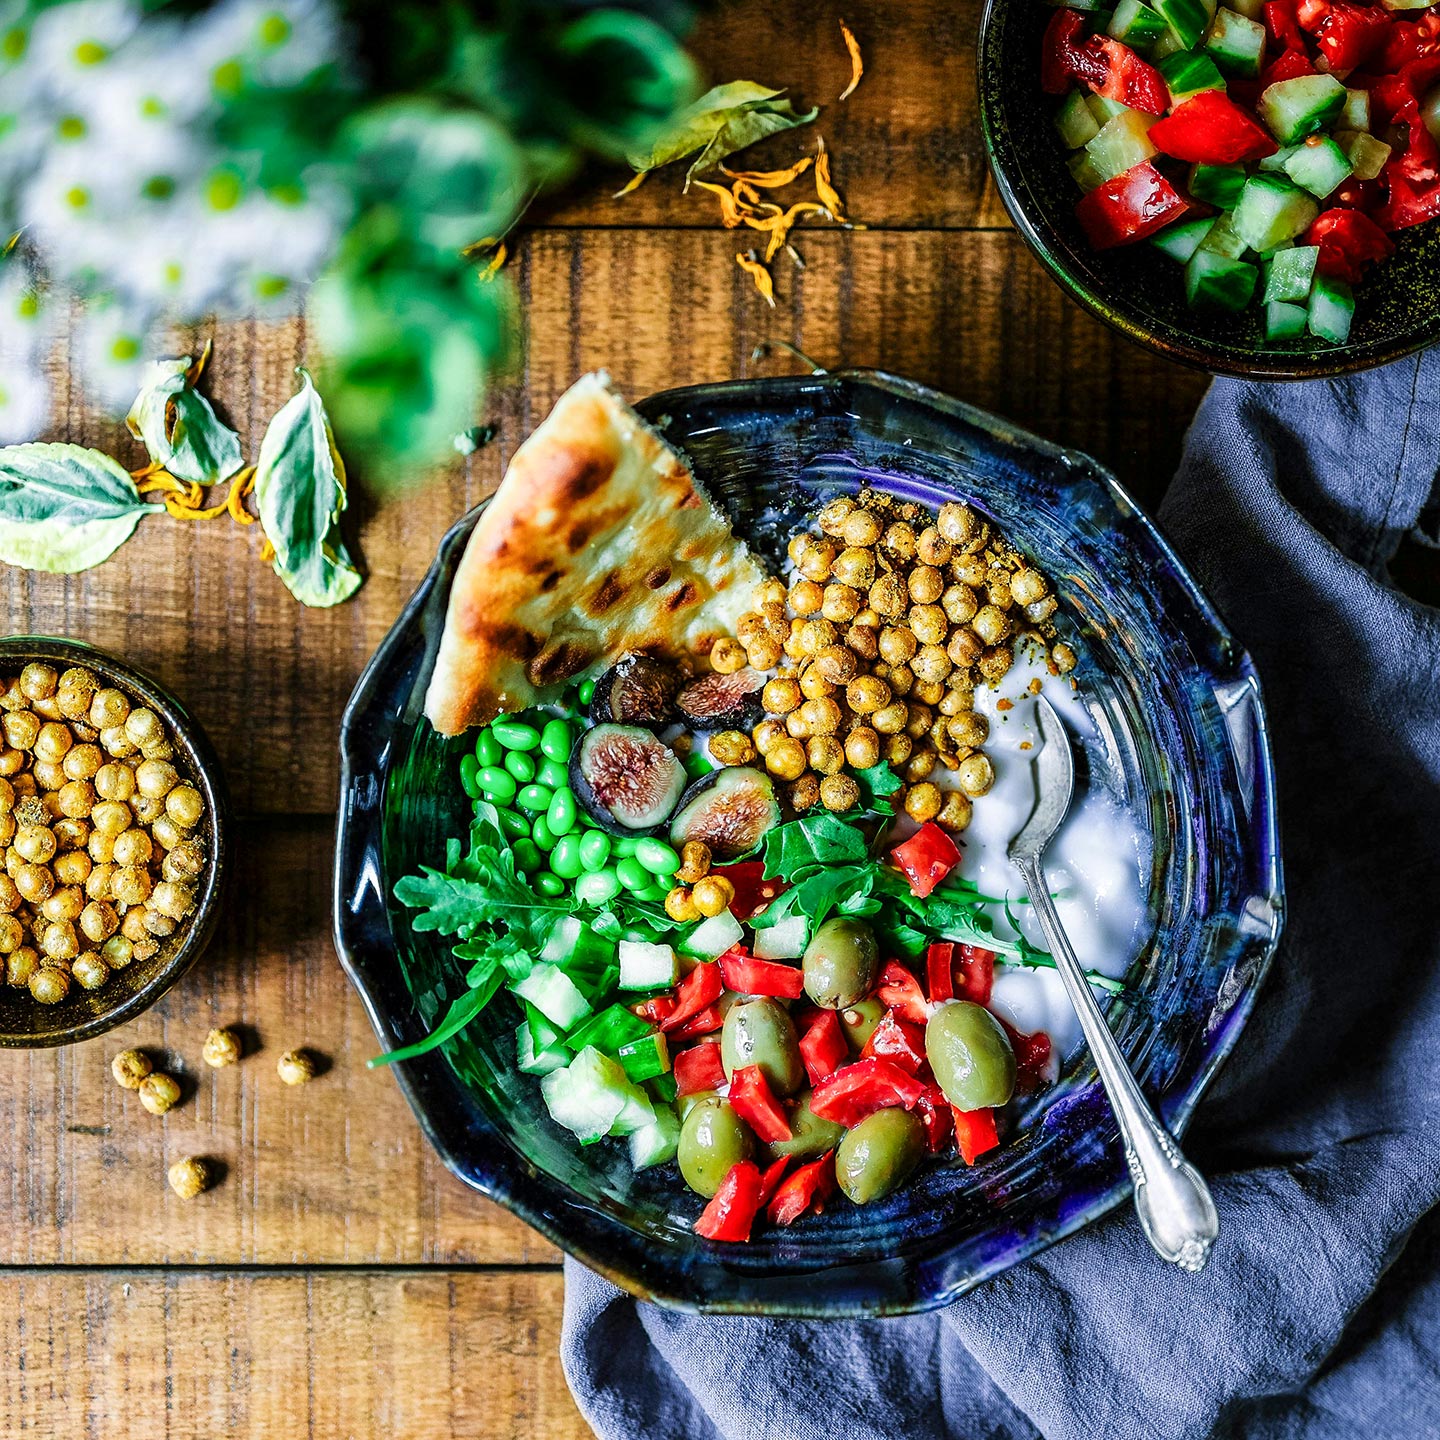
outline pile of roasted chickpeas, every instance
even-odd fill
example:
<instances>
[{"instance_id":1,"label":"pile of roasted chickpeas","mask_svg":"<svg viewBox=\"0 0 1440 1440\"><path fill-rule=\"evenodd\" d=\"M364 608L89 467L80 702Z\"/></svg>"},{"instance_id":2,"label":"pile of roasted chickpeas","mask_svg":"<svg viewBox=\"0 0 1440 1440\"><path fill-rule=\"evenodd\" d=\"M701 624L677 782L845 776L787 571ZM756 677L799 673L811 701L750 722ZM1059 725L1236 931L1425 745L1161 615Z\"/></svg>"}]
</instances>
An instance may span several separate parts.
<instances>
[{"instance_id":1,"label":"pile of roasted chickpeas","mask_svg":"<svg viewBox=\"0 0 1440 1440\"><path fill-rule=\"evenodd\" d=\"M829 501L815 516L815 529L795 536L787 550L795 571L791 584L770 577L756 589L753 609L739 618L735 639L718 641L709 655L713 669L730 674L745 666L774 674L761 693L767 717L750 732L723 732L710 739L710 755L721 764L746 764L761 756L769 773L788 784L789 799L798 812L819 805L843 813L861 799L854 772L888 761L904 780L903 809L917 823L931 820L956 833L970 824L973 800L991 789L995 771L982 748L988 736L988 720L973 707L976 685L998 683L1014 665L1016 641L1027 634L1046 647L1053 674L1072 670L1076 657L1068 645L1052 643L1051 620L1058 606L1047 578L1013 549L975 509L963 503L944 503L937 513L869 488ZM940 766L954 773L955 787L941 787L934 778Z\"/></svg>"},{"instance_id":2,"label":"pile of roasted chickpeas","mask_svg":"<svg viewBox=\"0 0 1440 1440\"><path fill-rule=\"evenodd\" d=\"M161 717L81 665L63 670L36 660L11 679L0 678L0 945L7 982L43 1004L61 1003L75 983L88 990L101 990L114 970L151 957L194 910L196 884L208 860L198 830L206 810L201 792L182 778Z\"/></svg>"}]
</instances>

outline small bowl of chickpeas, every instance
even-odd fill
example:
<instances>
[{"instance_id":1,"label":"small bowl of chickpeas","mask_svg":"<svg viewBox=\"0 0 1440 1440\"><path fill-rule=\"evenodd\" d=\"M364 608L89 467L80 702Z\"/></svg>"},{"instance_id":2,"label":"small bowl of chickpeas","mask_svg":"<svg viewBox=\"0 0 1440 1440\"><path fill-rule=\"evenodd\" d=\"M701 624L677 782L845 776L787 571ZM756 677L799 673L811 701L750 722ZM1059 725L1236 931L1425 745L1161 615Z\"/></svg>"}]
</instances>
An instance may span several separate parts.
<instances>
[{"instance_id":1,"label":"small bowl of chickpeas","mask_svg":"<svg viewBox=\"0 0 1440 1440\"><path fill-rule=\"evenodd\" d=\"M18 635L0 643L0 1047L50 1047L96 1036L148 1008L195 962L213 934L224 871L227 800L217 758L201 730L176 699L152 679L117 658L75 640Z\"/></svg>"}]
</instances>

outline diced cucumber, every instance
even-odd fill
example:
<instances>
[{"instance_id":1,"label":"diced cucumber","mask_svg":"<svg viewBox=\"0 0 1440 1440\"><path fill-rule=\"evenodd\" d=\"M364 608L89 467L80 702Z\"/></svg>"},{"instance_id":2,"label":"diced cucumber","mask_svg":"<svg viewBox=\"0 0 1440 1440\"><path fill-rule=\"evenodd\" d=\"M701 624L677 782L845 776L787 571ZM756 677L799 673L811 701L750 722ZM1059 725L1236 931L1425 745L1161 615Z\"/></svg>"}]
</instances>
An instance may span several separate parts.
<instances>
[{"instance_id":1,"label":"diced cucumber","mask_svg":"<svg viewBox=\"0 0 1440 1440\"><path fill-rule=\"evenodd\" d=\"M1262 252L1270 251L1305 231L1319 214L1319 207L1311 196L1288 180L1276 175L1257 174L1247 181L1239 203L1230 216L1234 229L1250 248Z\"/></svg>"},{"instance_id":2,"label":"diced cucumber","mask_svg":"<svg viewBox=\"0 0 1440 1440\"><path fill-rule=\"evenodd\" d=\"M673 1109L667 1105L654 1107L654 1120L630 1133L628 1142L632 1167L637 1170L668 1163L676 1156L681 1125Z\"/></svg>"},{"instance_id":3,"label":"diced cucumber","mask_svg":"<svg viewBox=\"0 0 1440 1440\"><path fill-rule=\"evenodd\" d=\"M1054 123L1063 143L1070 149L1076 149L1084 145L1098 133L1100 125L1086 102L1086 96L1076 88L1068 94L1056 114Z\"/></svg>"},{"instance_id":4,"label":"diced cucumber","mask_svg":"<svg viewBox=\"0 0 1440 1440\"><path fill-rule=\"evenodd\" d=\"M1428 6L1420 0L1381 0L1386 10L1395 11L1424 9ZM1435 0L1430 0L1431 4Z\"/></svg>"},{"instance_id":5,"label":"diced cucumber","mask_svg":"<svg viewBox=\"0 0 1440 1440\"><path fill-rule=\"evenodd\" d=\"M1187 298L1191 306L1210 304L1233 311L1242 311L1251 301L1260 273L1254 266L1207 250L1201 247L1186 266L1186 284Z\"/></svg>"},{"instance_id":6,"label":"diced cucumber","mask_svg":"<svg viewBox=\"0 0 1440 1440\"><path fill-rule=\"evenodd\" d=\"M572 980L556 965L539 963L522 979L511 984L512 992L535 1007L541 1014L562 1030L568 1031L590 1013L591 1006Z\"/></svg>"},{"instance_id":7,"label":"diced cucumber","mask_svg":"<svg viewBox=\"0 0 1440 1440\"><path fill-rule=\"evenodd\" d=\"M753 953L759 958L780 960L798 958L803 955L808 940L808 921L804 915L797 913L770 927L756 930Z\"/></svg>"},{"instance_id":8,"label":"diced cucumber","mask_svg":"<svg viewBox=\"0 0 1440 1440\"><path fill-rule=\"evenodd\" d=\"M530 1003L521 1001L534 1046L538 1051L564 1043L565 1031L547 1018Z\"/></svg>"},{"instance_id":9,"label":"diced cucumber","mask_svg":"<svg viewBox=\"0 0 1440 1440\"><path fill-rule=\"evenodd\" d=\"M1423 124L1433 138L1440 144L1440 84L1438 84L1421 99L1420 113Z\"/></svg>"},{"instance_id":10,"label":"diced cucumber","mask_svg":"<svg viewBox=\"0 0 1440 1440\"><path fill-rule=\"evenodd\" d=\"M1132 108L1120 102L1095 94L1085 96L1087 104L1098 123L1102 126L1116 116Z\"/></svg>"},{"instance_id":11,"label":"diced cucumber","mask_svg":"<svg viewBox=\"0 0 1440 1440\"><path fill-rule=\"evenodd\" d=\"M655 1107L626 1075L619 1063L592 1048L585 1048L567 1066L545 1075L541 1081L541 1095L554 1122L573 1132L582 1145L592 1143L611 1133L630 1133L655 1120Z\"/></svg>"},{"instance_id":12,"label":"diced cucumber","mask_svg":"<svg viewBox=\"0 0 1440 1440\"><path fill-rule=\"evenodd\" d=\"M1292 144L1308 135L1330 127L1345 105L1346 89L1330 74L1313 74L1275 82L1260 94L1257 108L1261 118L1282 145Z\"/></svg>"},{"instance_id":13,"label":"diced cucumber","mask_svg":"<svg viewBox=\"0 0 1440 1440\"><path fill-rule=\"evenodd\" d=\"M1145 51L1166 32L1167 26L1163 18L1141 0L1119 0L1106 32L1136 51Z\"/></svg>"},{"instance_id":14,"label":"diced cucumber","mask_svg":"<svg viewBox=\"0 0 1440 1440\"><path fill-rule=\"evenodd\" d=\"M1335 142L1344 154L1357 178L1363 180L1376 179L1381 175L1393 152L1392 147L1376 137L1367 133L1355 131L1336 131L1334 137Z\"/></svg>"},{"instance_id":15,"label":"diced cucumber","mask_svg":"<svg viewBox=\"0 0 1440 1440\"><path fill-rule=\"evenodd\" d=\"M703 960L714 960L744 938L743 926L727 910L714 917L706 918L681 943L682 952Z\"/></svg>"},{"instance_id":16,"label":"diced cucumber","mask_svg":"<svg viewBox=\"0 0 1440 1440\"><path fill-rule=\"evenodd\" d=\"M1212 11L1200 0L1155 0L1154 6L1178 41L1188 49L1198 45L1210 20Z\"/></svg>"},{"instance_id":17,"label":"diced cucumber","mask_svg":"<svg viewBox=\"0 0 1440 1440\"><path fill-rule=\"evenodd\" d=\"M652 1033L622 1045L616 1052L616 1058L631 1080L639 1082L667 1073L671 1067L666 1038L662 1034Z\"/></svg>"},{"instance_id":18,"label":"diced cucumber","mask_svg":"<svg viewBox=\"0 0 1440 1440\"><path fill-rule=\"evenodd\" d=\"M1221 214L1196 249L1220 255L1229 259L1242 259L1248 252L1249 246L1235 231L1229 214Z\"/></svg>"},{"instance_id":19,"label":"diced cucumber","mask_svg":"<svg viewBox=\"0 0 1440 1440\"><path fill-rule=\"evenodd\" d=\"M1157 155L1157 149L1148 137L1148 130L1159 118L1128 108L1106 123L1084 149L1104 182Z\"/></svg>"},{"instance_id":20,"label":"diced cucumber","mask_svg":"<svg viewBox=\"0 0 1440 1440\"><path fill-rule=\"evenodd\" d=\"M1155 62L1182 51L1186 48L1173 31L1167 27L1164 33L1151 47L1150 58Z\"/></svg>"},{"instance_id":21,"label":"diced cucumber","mask_svg":"<svg viewBox=\"0 0 1440 1440\"><path fill-rule=\"evenodd\" d=\"M607 1054L615 1054L622 1046L652 1033L652 1025L621 1004L613 1003L595 1015L585 1020L567 1035L566 1044L574 1053L591 1046Z\"/></svg>"},{"instance_id":22,"label":"diced cucumber","mask_svg":"<svg viewBox=\"0 0 1440 1440\"><path fill-rule=\"evenodd\" d=\"M1371 129L1371 99L1369 90L1351 88L1347 88L1345 101L1337 122L1337 128L1367 132Z\"/></svg>"},{"instance_id":23,"label":"diced cucumber","mask_svg":"<svg viewBox=\"0 0 1440 1440\"><path fill-rule=\"evenodd\" d=\"M1189 190L1194 198L1224 210L1233 209L1238 203L1248 176L1244 166L1238 165L1217 165L1197 164L1190 169Z\"/></svg>"},{"instance_id":24,"label":"diced cucumber","mask_svg":"<svg viewBox=\"0 0 1440 1440\"><path fill-rule=\"evenodd\" d=\"M522 1022L516 1032L518 1067L523 1073L545 1075L564 1067L570 1062L571 1054L567 1048L559 1044L536 1050L529 1022Z\"/></svg>"},{"instance_id":25,"label":"diced cucumber","mask_svg":"<svg viewBox=\"0 0 1440 1440\"><path fill-rule=\"evenodd\" d=\"M1312 136L1296 148L1285 164L1284 170L1294 182L1321 200L1326 198L1352 174L1351 164L1338 144L1329 137Z\"/></svg>"},{"instance_id":26,"label":"diced cucumber","mask_svg":"<svg viewBox=\"0 0 1440 1440\"><path fill-rule=\"evenodd\" d=\"M1081 190L1087 194L1104 183L1104 179L1096 169L1089 155L1083 149L1076 152L1067 159L1067 167Z\"/></svg>"},{"instance_id":27,"label":"diced cucumber","mask_svg":"<svg viewBox=\"0 0 1440 1440\"><path fill-rule=\"evenodd\" d=\"M1094 11L1103 8L1103 0L1046 0L1055 8L1067 8L1085 12Z\"/></svg>"},{"instance_id":28,"label":"diced cucumber","mask_svg":"<svg viewBox=\"0 0 1440 1440\"><path fill-rule=\"evenodd\" d=\"M1264 298L1267 302L1285 302L1302 305L1309 299L1320 249L1315 246L1301 246L1277 251L1267 266L1267 277Z\"/></svg>"},{"instance_id":29,"label":"diced cucumber","mask_svg":"<svg viewBox=\"0 0 1440 1440\"><path fill-rule=\"evenodd\" d=\"M1294 146L1282 147L1274 154L1261 159L1258 163L1258 167L1261 171L1271 173L1284 173L1285 163L1298 147Z\"/></svg>"},{"instance_id":30,"label":"diced cucumber","mask_svg":"<svg viewBox=\"0 0 1440 1440\"><path fill-rule=\"evenodd\" d=\"M1150 244L1181 264L1187 263L1216 222L1213 218L1202 218L1174 223L1151 238Z\"/></svg>"},{"instance_id":31,"label":"diced cucumber","mask_svg":"<svg viewBox=\"0 0 1440 1440\"><path fill-rule=\"evenodd\" d=\"M1226 89L1223 77L1213 61L1206 55L1188 50L1174 53L1160 60L1157 66L1169 89L1173 107L1177 107L1187 99L1201 92Z\"/></svg>"},{"instance_id":32,"label":"diced cucumber","mask_svg":"<svg viewBox=\"0 0 1440 1440\"><path fill-rule=\"evenodd\" d=\"M1232 10L1221 7L1217 12L1204 41L1204 48L1222 71L1247 78L1255 78L1260 74L1267 38L1264 26Z\"/></svg>"},{"instance_id":33,"label":"diced cucumber","mask_svg":"<svg viewBox=\"0 0 1440 1440\"><path fill-rule=\"evenodd\" d=\"M1229 7L1247 19L1258 22L1262 22L1266 0L1228 0Z\"/></svg>"},{"instance_id":34,"label":"diced cucumber","mask_svg":"<svg viewBox=\"0 0 1440 1440\"><path fill-rule=\"evenodd\" d=\"M1308 313L1305 305L1272 300L1265 306L1265 335L1267 340L1274 341L1294 339L1306 332Z\"/></svg>"},{"instance_id":35,"label":"diced cucumber","mask_svg":"<svg viewBox=\"0 0 1440 1440\"><path fill-rule=\"evenodd\" d=\"M619 989L639 991L663 988L674 984L678 979L678 959L673 948L668 944L631 941L627 940L619 942Z\"/></svg>"},{"instance_id":36,"label":"diced cucumber","mask_svg":"<svg viewBox=\"0 0 1440 1440\"><path fill-rule=\"evenodd\" d=\"M560 963L569 957L585 925L578 917L571 915L562 918L554 925L538 957L540 961L548 963Z\"/></svg>"},{"instance_id":37,"label":"diced cucumber","mask_svg":"<svg viewBox=\"0 0 1440 1440\"><path fill-rule=\"evenodd\" d=\"M1351 287L1342 281L1321 275L1316 278L1309 302L1307 323L1311 333L1321 339L1341 345L1348 339L1354 315L1355 303Z\"/></svg>"}]
</instances>

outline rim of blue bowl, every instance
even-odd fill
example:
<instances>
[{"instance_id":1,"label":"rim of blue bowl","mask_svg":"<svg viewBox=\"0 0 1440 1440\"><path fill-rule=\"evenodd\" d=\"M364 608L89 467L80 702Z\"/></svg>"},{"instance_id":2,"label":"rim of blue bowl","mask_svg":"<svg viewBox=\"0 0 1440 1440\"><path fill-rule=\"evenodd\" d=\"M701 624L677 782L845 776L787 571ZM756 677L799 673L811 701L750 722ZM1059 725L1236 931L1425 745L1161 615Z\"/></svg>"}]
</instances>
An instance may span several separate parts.
<instances>
[{"instance_id":1,"label":"rim of blue bowl","mask_svg":"<svg viewBox=\"0 0 1440 1440\"><path fill-rule=\"evenodd\" d=\"M1077 1204L1072 1196L956 1279L944 1263L961 1242L930 1253L907 1271L905 1295L877 1300L859 1276L823 1303L777 1298L773 1279L728 1261L726 1246L712 1245L677 1272L656 1257L656 1240L582 1199L519 1152L487 1115L442 1051L390 1066L426 1138L458 1179L515 1213L551 1242L634 1296L674 1309L699 1313L756 1313L826 1319L913 1313L947 1304L986 1280L1080 1230L1122 1203L1132 1190L1121 1160L1114 1175ZM447 530L429 571L362 673L342 718L340 797L334 867L333 924L337 953L384 1048L397 1048L424 1035L393 944L379 865L379 829L390 754L389 727L415 699L419 670L432 660L438 637L414 627L443 625L444 604L436 589L451 579L459 554L487 502L482 501ZM1171 1092L1160 1102L1161 1115L1177 1136L1182 1135L1199 1100L1238 1041L1270 968L1284 915L1273 768L1264 707L1253 665L1164 537L1109 471L1080 452L1065 449L915 382L880 371L851 369L805 376L725 382L661 392L636 405L654 424L686 404L748 395L761 386L784 394L864 385L968 421L1070 466L1103 486L1120 513L1140 530L1187 597L1228 662L1224 680L1242 683L1253 701L1254 732L1252 825L1256 841L1255 892L1267 902L1268 935L1231 998L1222 1024L1207 1035L1205 1055L1181 1090ZM696 1277L713 1270L722 1294Z\"/></svg>"},{"instance_id":2,"label":"rim of blue bowl","mask_svg":"<svg viewBox=\"0 0 1440 1440\"><path fill-rule=\"evenodd\" d=\"M1014 155L990 89L992 46L998 63L1000 50L994 35L1000 13L1013 3L1030 4L1043 9L1042 0L985 0L977 41L977 85L981 130L990 169L1007 213L1030 250L1073 301L1129 339L1169 359L1203 371L1253 380L1282 382L1325 378L1371 369L1414 353L1440 338L1440 326L1400 335L1391 343L1375 342L1314 351L1252 350L1240 356L1206 345L1199 337L1157 319L1155 326L1144 323L1122 294L1108 303L1077 275L1061 254L1069 245L1036 205L1032 208L1019 192L1031 189ZM1038 90L1038 62L1030 77L1037 105L1047 99Z\"/></svg>"}]
</instances>

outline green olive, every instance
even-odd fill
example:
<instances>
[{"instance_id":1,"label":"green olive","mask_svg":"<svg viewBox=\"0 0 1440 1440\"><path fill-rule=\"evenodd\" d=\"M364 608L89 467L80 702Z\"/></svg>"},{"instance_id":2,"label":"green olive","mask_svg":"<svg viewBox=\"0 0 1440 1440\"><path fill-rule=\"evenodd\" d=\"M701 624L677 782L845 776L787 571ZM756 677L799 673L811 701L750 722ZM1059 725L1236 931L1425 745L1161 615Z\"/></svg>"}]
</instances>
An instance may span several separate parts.
<instances>
[{"instance_id":1,"label":"green olive","mask_svg":"<svg viewBox=\"0 0 1440 1440\"><path fill-rule=\"evenodd\" d=\"M694 1092L683 1095L678 1095L674 1103L678 1117L682 1124L694 1107L705 1100L717 1098L717 1092L713 1089Z\"/></svg>"},{"instance_id":2,"label":"green olive","mask_svg":"<svg viewBox=\"0 0 1440 1440\"><path fill-rule=\"evenodd\" d=\"M725 1100L712 1096L692 1107L683 1123L678 1144L678 1164L683 1177L692 1190L707 1198L713 1197L728 1172L739 1161L750 1158L753 1150L753 1138L749 1129Z\"/></svg>"},{"instance_id":3,"label":"green olive","mask_svg":"<svg viewBox=\"0 0 1440 1440\"><path fill-rule=\"evenodd\" d=\"M871 1114L846 1133L838 1148L836 1159L836 1174L841 1189L855 1204L865 1204L889 1195L907 1179L925 1153L924 1126L916 1114L891 1106Z\"/></svg>"},{"instance_id":4,"label":"green olive","mask_svg":"<svg viewBox=\"0 0 1440 1440\"><path fill-rule=\"evenodd\" d=\"M807 945L802 961L805 991L814 1003L825 1008L841 1010L863 999L874 987L879 967L878 947L872 929L860 919L837 917L824 922Z\"/></svg>"},{"instance_id":5,"label":"green olive","mask_svg":"<svg viewBox=\"0 0 1440 1440\"><path fill-rule=\"evenodd\" d=\"M743 1067L758 1065L776 1096L793 1094L804 1083L805 1074L793 1021L783 1005L772 998L758 998L734 1004L725 1016L721 1041L722 1060L727 1078Z\"/></svg>"},{"instance_id":6,"label":"green olive","mask_svg":"<svg viewBox=\"0 0 1440 1440\"><path fill-rule=\"evenodd\" d=\"M878 997L869 997L839 1011L839 1019L851 1052L858 1055L885 1014L886 1008Z\"/></svg>"},{"instance_id":7,"label":"green olive","mask_svg":"<svg viewBox=\"0 0 1440 1440\"><path fill-rule=\"evenodd\" d=\"M771 1142L768 1148L772 1160L785 1156L807 1160L816 1158L837 1146L845 1134L844 1127L835 1122L816 1117L811 1109L812 1092L808 1088L800 1094L796 1107L788 1116L793 1138L783 1141Z\"/></svg>"},{"instance_id":8,"label":"green olive","mask_svg":"<svg viewBox=\"0 0 1440 1440\"><path fill-rule=\"evenodd\" d=\"M967 1001L950 1000L937 1007L926 1027L926 1056L948 1101L960 1111L1005 1105L1013 1094L1016 1077L1016 1059L1010 1042L1001 1024L983 1006Z\"/></svg>"}]
</instances>

